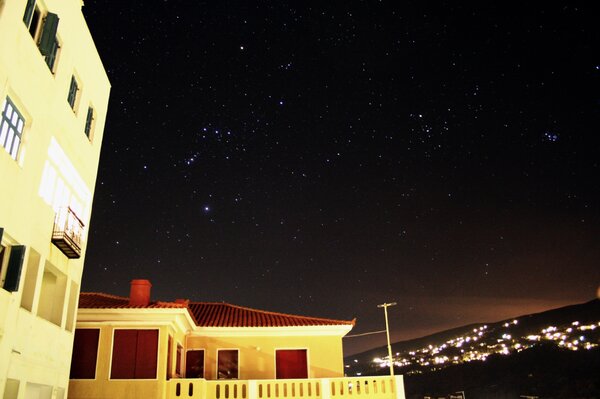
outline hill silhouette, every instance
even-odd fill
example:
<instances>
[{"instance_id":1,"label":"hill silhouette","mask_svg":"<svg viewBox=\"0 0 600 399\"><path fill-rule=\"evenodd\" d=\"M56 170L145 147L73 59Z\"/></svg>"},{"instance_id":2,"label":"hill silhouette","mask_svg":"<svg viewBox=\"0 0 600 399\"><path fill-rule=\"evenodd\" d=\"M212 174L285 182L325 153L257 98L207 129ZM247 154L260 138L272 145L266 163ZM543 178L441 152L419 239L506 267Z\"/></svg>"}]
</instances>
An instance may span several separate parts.
<instances>
[{"instance_id":1,"label":"hill silhouette","mask_svg":"<svg viewBox=\"0 0 600 399\"><path fill-rule=\"evenodd\" d=\"M571 305L538 313L524 315L491 323L475 323L443 331L420 338L393 343L392 350L394 354L395 372L404 375L407 398L444 397L459 391L465 391L465 397L486 398L517 398L521 395L549 398L600 398L600 299L595 299L585 303ZM382 346L345 358L347 376L389 374L386 346Z\"/></svg>"}]
</instances>

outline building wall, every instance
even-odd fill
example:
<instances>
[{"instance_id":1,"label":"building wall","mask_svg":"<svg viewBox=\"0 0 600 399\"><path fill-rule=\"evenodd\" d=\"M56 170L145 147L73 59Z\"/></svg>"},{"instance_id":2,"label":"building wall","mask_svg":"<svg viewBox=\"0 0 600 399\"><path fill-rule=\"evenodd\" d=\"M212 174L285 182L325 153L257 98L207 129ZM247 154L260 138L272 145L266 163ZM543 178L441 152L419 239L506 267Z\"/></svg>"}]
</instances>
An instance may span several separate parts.
<instances>
[{"instance_id":1,"label":"building wall","mask_svg":"<svg viewBox=\"0 0 600 399\"><path fill-rule=\"evenodd\" d=\"M96 328L100 329L95 379L72 379L69 383L69 398L73 399L102 398L162 398L166 393L167 372L170 378L177 378L175 372L176 366L175 362L178 342L183 348L185 341L185 332L174 323L169 322L161 324L135 321L127 323L78 323L78 328ZM111 379L111 369L114 333L115 329L159 329L159 340L156 379L131 379L121 380ZM169 337L172 337L171 354L171 362L169 370L167 370L168 348Z\"/></svg>"},{"instance_id":2,"label":"building wall","mask_svg":"<svg viewBox=\"0 0 600 399\"><path fill-rule=\"evenodd\" d=\"M275 369L275 350L280 349L307 349L308 378L330 378L343 376L343 359L342 340L340 336L273 336L255 336L213 337L191 336L187 339L187 350L200 349L205 350L205 379L217 379L217 349L239 349L239 379L272 379L276 378Z\"/></svg>"},{"instance_id":3,"label":"building wall","mask_svg":"<svg viewBox=\"0 0 600 399\"><path fill-rule=\"evenodd\" d=\"M27 0L0 1L0 36L6 40L0 40L0 105L9 97L25 121L19 150L14 157L0 144L0 227L3 231L2 244L5 249L1 260L2 280L0 291L0 394L5 398L57 398L66 397L76 310L85 254L91 208L110 88L109 82L81 12L81 0L41 0L36 3L41 13L52 12L60 17L56 34L60 47L54 67L51 71L23 20ZM74 206L85 227L80 259L69 259L50 241L57 210L64 205ZM19 245L26 246L17 291L7 290L4 285L11 249ZM74 110L67 101L72 76L76 76L80 88ZM90 139L84 132L89 106L95 110Z\"/></svg>"},{"instance_id":4,"label":"building wall","mask_svg":"<svg viewBox=\"0 0 600 399\"><path fill-rule=\"evenodd\" d=\"M130 321L124 323L120 321L106 322L86 322L78 321L77 328L99 328L100 332L95 379L71 379L69 386L69 399L98 398L163 398L167 391L167 354L169 335L174 339L171 348L171 362L169 374L170 378L185 378L185 354L187 350L201 349L205 350L205 379L216 379L217 349L239 349L239 379L275 379L275 349L307 349L308 353L309 378L324 378L343 377L343 365L342 340L340 336L293 336L287 335L220 337L191 336L189 332L191 327L181 328L185 323L181 320L158 323L152 320L152 311L140 310L145 313L146 320L139 316L130 317ZM159 329L158 365L156 379L140 379L116 380L110 378L113 353L113 338L115 329L155 329ZM183 348L180 366L182 374L175 374L177 346L178 342ZM120 316L120 320L127 320L127 316ZM182 317L180 312L177 317Z\"/></svg>"}]
</instances>

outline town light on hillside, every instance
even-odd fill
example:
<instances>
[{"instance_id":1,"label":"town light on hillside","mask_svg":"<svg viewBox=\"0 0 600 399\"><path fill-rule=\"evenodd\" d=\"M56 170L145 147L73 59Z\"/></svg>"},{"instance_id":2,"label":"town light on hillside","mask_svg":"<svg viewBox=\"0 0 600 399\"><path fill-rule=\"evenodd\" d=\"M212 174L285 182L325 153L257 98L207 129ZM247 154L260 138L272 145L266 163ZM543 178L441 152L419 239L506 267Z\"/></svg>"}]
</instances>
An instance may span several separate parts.
<instances>
[{"instance_id":1,"label":"town light on hillside","mask_svg":"<svg viewBox=\"0 0 600 399\"><path fill-rule=\"evenodd\" d=\"M390 376L394 377L394 362L393 360L391 346L390 341L389 326L388 319L387 308L391 306L395 306L397 303L395 302L391 302L393 303L384 303L376 306L379 308L383 308L384 310L385 321L386 327L387 345L388 349L388 357L390 365Z\"/></svg>"}]
</instances>

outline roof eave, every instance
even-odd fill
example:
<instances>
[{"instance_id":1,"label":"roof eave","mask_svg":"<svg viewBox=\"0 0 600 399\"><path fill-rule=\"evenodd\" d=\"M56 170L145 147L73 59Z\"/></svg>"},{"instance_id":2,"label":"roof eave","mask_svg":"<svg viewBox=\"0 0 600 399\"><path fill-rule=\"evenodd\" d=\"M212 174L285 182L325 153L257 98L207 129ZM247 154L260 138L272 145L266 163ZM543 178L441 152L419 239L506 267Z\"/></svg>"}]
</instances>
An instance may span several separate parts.
<instances>
[{"instance_id":1,"label":"roof eave","mask_svg":"<svg viewBox=\"0 0 600 399\"><path fill-rule=\"evenodd\" d=\"M77 315L77 323L113 324L126 325L162 325L174 323L183 331L192 331L196 326L187 308L114 308L110 309L104 308L79 308Z\"/></svg>"},{"instance_id":2,"label":"roof eave","mask_svg":"<svg viewBox=\"0 0 600 399\"><path fill-rule=\"evenodd\" d=\"M350 324L344 324L342 325L326 325L304 326L265 327L200 327L196 326L191 332L192 335L207 337L227 337L244 335L245 336L337 336L342 337L349 333L354 326Z\"/></svg>"}]
</instances>

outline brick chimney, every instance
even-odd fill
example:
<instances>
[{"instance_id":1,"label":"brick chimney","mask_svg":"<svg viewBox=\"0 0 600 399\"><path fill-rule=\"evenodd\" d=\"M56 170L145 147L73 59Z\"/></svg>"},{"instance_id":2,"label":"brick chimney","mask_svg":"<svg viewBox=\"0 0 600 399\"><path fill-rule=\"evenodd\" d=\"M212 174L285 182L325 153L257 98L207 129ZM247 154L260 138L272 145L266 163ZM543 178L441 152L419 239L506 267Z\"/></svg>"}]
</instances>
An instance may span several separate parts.
<instances>
[{"instance_id":1,"label":"brick chimney","mask_svg":"<svg viewBox=\"0 0 600 399\"><path fill-rule=\"evenodd\" d=\"M129 305L134 306L147 306L150 302L150 294L152 285L149 280L143 279L133 279L130 284L130 292Z\"/></svg>"}]
</instances>

